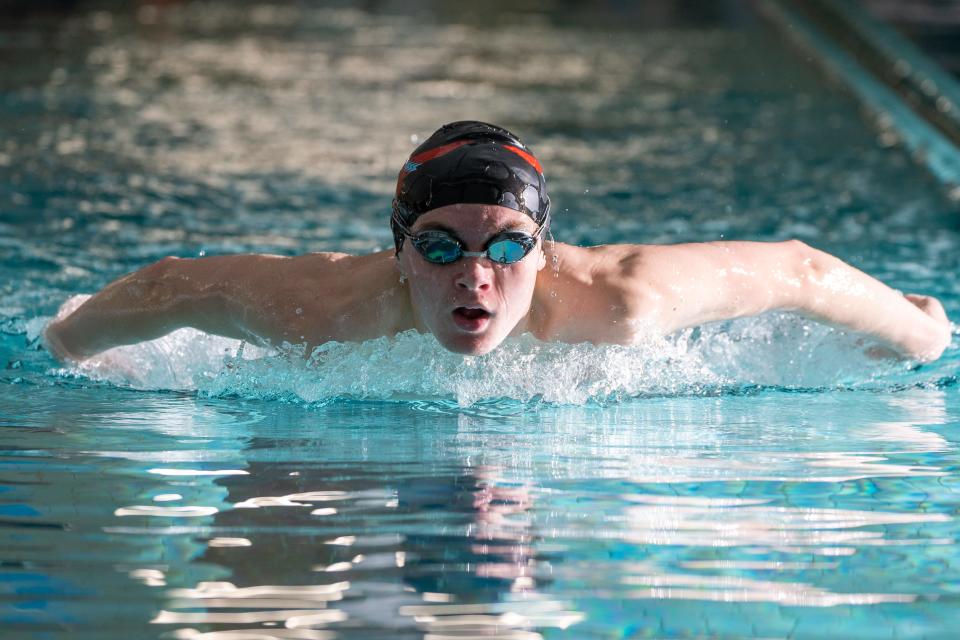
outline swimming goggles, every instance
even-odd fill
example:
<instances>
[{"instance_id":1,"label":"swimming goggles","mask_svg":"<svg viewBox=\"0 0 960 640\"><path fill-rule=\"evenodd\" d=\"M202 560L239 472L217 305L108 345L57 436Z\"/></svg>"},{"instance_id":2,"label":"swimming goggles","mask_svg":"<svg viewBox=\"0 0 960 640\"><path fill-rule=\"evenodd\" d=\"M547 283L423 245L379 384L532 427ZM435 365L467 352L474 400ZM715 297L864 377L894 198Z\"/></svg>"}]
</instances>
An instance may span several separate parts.
<instances>
[{"instance_id":1,"label":"swimming goggles","mask_svg":"<svg viewBox=\"0 0 960 640\"><path fill-rule=\"evenodd\" d=\"M498 264L513 264L519 262L533 250L539 237L546 225L541 225L532 235L522 231L506 231L496 234L487 241L482 251L476 252L466 251L460 239L446 231L432 229L419 232L415 234L403 227L399 228L405 237L410 238L412 244L425 260L433 264L450 264L464 257L484 257Z\"/></svg>"}]
</instances>

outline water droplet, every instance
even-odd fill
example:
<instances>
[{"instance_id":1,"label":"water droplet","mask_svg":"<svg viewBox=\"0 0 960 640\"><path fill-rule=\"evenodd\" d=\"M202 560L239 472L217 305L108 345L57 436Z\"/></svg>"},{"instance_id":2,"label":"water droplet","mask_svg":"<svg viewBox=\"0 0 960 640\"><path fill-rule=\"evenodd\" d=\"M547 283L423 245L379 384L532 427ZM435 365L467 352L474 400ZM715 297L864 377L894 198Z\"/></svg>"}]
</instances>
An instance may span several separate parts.
<instances>
[{"instance_id":1,"label":"water droplet","mask_svg":"<svg viewBox=\"0 0 960 640\"><path fill-rule=\"evenodd\" d=\"M303 309L299 307L297 307L295 311L296 315L300 316L301 315L303 314Z\"/></svg>"}]
</instances>

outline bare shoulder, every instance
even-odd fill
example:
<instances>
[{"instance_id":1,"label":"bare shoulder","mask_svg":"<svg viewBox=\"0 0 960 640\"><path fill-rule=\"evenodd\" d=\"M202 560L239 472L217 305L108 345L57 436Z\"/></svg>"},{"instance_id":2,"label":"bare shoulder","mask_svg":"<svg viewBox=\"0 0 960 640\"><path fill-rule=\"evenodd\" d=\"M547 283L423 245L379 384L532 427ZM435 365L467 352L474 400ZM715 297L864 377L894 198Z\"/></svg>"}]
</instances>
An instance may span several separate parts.
<instances>
[{"instance_id":1,"label":"bare shoulder","mask_svg":"<svg viewBox=\"0 0 960 640\"><path fill-rule=\"evenodd\" d=\"M278 304L282 305L285 322L292 330L291 341L301 338L315 345L330 340L363 340L396 333L412 326L408 295L404 295L392 250L364 255L354 255L338 253L315 253L290 258L281 282L274 283L280 294Z\"/></svg>"},{"instance_id":2,"label":"bare shoulder","mask_svg":"<svg viewBox=\"0 0 960 640\"><path fill-rule=\"evenodd\" d=\"M569 342L632 343L644 329L644 322L656 300L649 289L650 279L646 273L658 258L650 252L655 246L621 244L584 247L555 243L548 251L548 264L539 276L535 303L539 313L538 337Z\"/></svg>"},{"instance_id":3,"label":"bare shoulder","mask_svg":"<svg viewBox=\"0 0 960 640\"><path fill-rule=\"evenodd\" d=\"M289 257L261 254L252 254L163 261L165 277L193 280L199 301L195 306L203 305L203 315L234 318L252 334L275 344L283 342L317 344L332 340L353 341L393 334L411 325L408 298L402 294L392 252L382 252L357 256L339 253L315 253Z\"/></svg>"},{"instance_id":4,"label":"bare shoulder","mask_svg":"<svg viewBox=\"0 0 960 640\"><path fill-rule=\"evenodd\" d=\"M712 262L765 259L787 255L791 256L809 251L810 247L798 240L772 241L738 241L720 240L705 242L684 243L665 245L642 245L647 266L658 269L679 259L691 259Z\"/></svg>"},{"instance_id":5,"label":"bare shoulder","mask_svg":"<svg viewBox=\"0 0 960 640\"><path fill-rule=\"evenodd\" d=\"M629 343L648 333L667 333L711 321L761 313L777 304L776 287L770 287L773 281L793 287L813 251L802 242L753 242L720 241L667 245L608 245L589 248L559 246L557 253L560 272L555 279L552 298L556 301L565 300L564 305L553 304L545 317L553 318L554 333L562 339L568 339Z\"/></svg>"},{"instance_id":6,"label":"bare shoulder","mask_svg":"<svg viewBox=\"0 0 960 640\"><path fill-rule=\"evenodd\" d=\"M718 269L755 268L759 266L770 266L783 260L801 257L809 253L810 248L800 241L789 240L774 242L737 241L717 241L663 245L607 245L591 248L602 258L598 264L608 278L635 291L639 287L649 287L656 290L669 290L678 278L699 277Z\"/></svg>"},{"instance_id":7,"label":"bare shoulder","mask_svg":"<svg viewBox=\"0 0 960 640\"><path fill-rule=\"evenodd\" d=\"M736 315L741 311L730 306L746 300L748 311L762 310L766 303L753 288L758 273L788 273L787 265L801 262L811 249L801 242L743 242L720 241L666 245L620 244L580 247L558 243L547 246L548 264L538 279L533 328L538 337L571 342L600 342L629 343L650 332L668 332L715 318Z\"/></svg>"},{"instance_id":8,"label":"bare shoulder","mask_svg":"<svg viewBox=\"0 0 960 640\"><path fill-rule=\"evenodd\" d=\"M380 271L384 271L390 268L392 252L384 251L371 254L357 255L343 253L323 252L305 254L288 258L285 268L289 276L299 278L328 280L328 276L349 273L357 273L358 277L370 276Z\"/></svg>"},{"instance_id":9,"label":"bare shoulder","mask_svg":"<svg viewBox=\"0 0 960 640\"><path fill-rule=\"evenodd\" d=\"M370 262L371 256L354 256L336 253L314 253L296 256L286 256L250 253L196 258L184 258L168 257L142 270L145 275L169 280L173 279L194 280L202 286L220 289L226 292L246 290L263 296L271 292L282 292L287 296L291 290L298 290L305 282L328 281L339 272L347 272L358 262Z\"/></svg>"}]
</instances>

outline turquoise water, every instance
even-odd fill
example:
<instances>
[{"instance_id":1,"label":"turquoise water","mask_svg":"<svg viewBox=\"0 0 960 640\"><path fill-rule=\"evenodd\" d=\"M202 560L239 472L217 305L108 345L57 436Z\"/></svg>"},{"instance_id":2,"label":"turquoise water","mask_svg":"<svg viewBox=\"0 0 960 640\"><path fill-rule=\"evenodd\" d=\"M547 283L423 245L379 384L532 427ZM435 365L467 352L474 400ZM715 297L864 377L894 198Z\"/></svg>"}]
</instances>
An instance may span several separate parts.
<instances>
[{"instance_id":1,"label":"turquoise water","mask_svg":"<svg viewBox=\"0 0 960 640\"><path fill-rule=\"evenodd\" d=\"M388 246L387 207L396 171L416 141L442 122L471 116L505 124L526 138L544 162L556 209L555 237L573 243L800 239L839 255L898 288L940 296L952 318L960 317L958 206L890 138L865 123L856 104L743 8L683 17L663 10L565 15L560 4L534 9L505 4L493 19L424 4L392 14L344 4L336 8L211 2L105 11L101 2L0 23L0 366L0 629L11 638L950 638L959 623L958 346L931 365L870 361L856 338L785 314L712 326L629 348L511 341L486 358L445 354L430 337L408 334L360 345L330 345L312 362L186 331L64 370L38 346L37 332L62 303L159 257L238 252L368 251Z\"/></svg>"}]
</instances>

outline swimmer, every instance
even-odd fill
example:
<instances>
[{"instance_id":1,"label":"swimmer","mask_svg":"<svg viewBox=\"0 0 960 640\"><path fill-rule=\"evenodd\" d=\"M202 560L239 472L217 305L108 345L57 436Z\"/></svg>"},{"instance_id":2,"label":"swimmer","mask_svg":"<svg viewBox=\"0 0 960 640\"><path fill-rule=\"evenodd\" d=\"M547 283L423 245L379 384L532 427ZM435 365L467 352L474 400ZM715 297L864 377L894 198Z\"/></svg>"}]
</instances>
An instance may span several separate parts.
<instances>
[{"instance_id":1,"label":"swimmer","mask_svg":"<svg viewBox=\"0 0 960 640\"><path fill-rule=\"evenodd\" d=\"M623 244L581 247L544 240L552 217L543 172L533 152L509 131L483 122L463 121L443 126L413 152L400 171L390 222L396 247L368 255L317 253L291 257L255 254L191 258L168 257L112 282L69 314L64 308L45 330L45 343L61 361L79 361L110 348L156 338L183 327L264 345L303 344L309 349L329 341L361 341L411 330L433 334L443 347L456 353L478 355L494 350L506 337L528 333L543 341L631 344L651 331L666 335L696 325L781 310L795 312L874 339L902 357L923 362L938 358L951 341L951 328L941 303L934 297L901 293L836 258L800 242L715 242L667 245Z\"/></svg>"}]
</instances>

